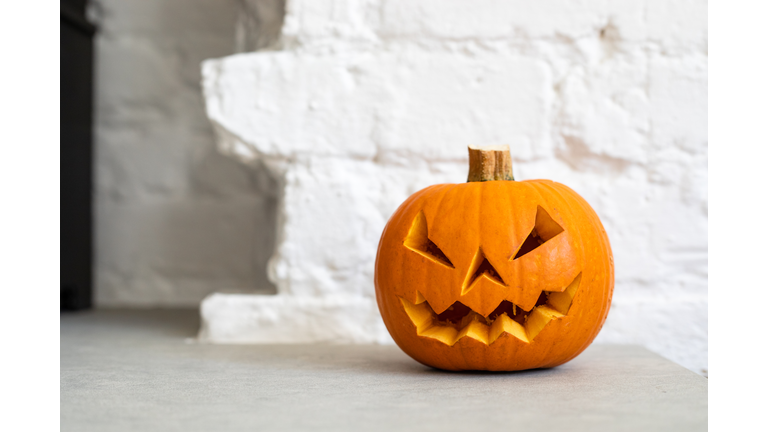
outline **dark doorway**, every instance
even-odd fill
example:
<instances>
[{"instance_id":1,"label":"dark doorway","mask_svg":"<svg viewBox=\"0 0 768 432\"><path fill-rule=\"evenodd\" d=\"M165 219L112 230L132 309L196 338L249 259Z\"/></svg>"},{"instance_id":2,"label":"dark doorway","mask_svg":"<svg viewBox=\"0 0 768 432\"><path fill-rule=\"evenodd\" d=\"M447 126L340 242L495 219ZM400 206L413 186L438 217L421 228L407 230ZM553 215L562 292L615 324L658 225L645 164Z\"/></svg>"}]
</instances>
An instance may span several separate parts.
<instances>
[{"instance_id":1,"label":"dark doorway","mask_svg":"<svg viewBox=\"0 0 768 432\"><path fill-rule=\"evenodd\" d=\"M87 0L70 0L60 2L60 96L61 204L60 215L61 235L60 310L76 310L90 307L92 302L92 134L93 74L93 38L96 28L86 20L85 13Z\"/></svg>"}]
</instances>

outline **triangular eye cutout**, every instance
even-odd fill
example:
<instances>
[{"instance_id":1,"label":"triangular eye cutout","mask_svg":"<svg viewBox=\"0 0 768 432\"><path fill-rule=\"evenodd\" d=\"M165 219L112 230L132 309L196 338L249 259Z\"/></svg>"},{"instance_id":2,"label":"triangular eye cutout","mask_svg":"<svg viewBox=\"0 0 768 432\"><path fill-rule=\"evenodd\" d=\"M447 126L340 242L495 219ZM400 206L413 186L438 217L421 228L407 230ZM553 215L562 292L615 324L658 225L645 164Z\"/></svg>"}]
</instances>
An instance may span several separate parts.
<instances>
[{"instance_id":1,"label":"triangular eye cutout","mask_svg":"<svg viewBox=\"0 0 768 432\"><path fill-rule=\"evenodd\" d=\"M556 222L550 216L541 206L537 206L537 210L535 226L525 240L513 259L517 259L527 254L565 230Z\"/></svg>"},{"instance_id":2,"label":"triangular eye cutout","mask_svg":"<svg viewBox=\"0 0 768 432\"><path fill-rule=\"evenodd\" d=\"M475 283L480 277L485 276L489 278L490 280L503 286L507 286L497 271L485 256L481 248L479 248L472 262L462 287L462 296L472 289Z\"/></svg>"},{"instance_id":3,"label":"triangular eye cutout","mask_svg":"<svg viewBox=\"0 0 768 432\"><path fill-rule=\"evenodd\" d=\"M453 264L437 245L428 238L428 231L426 217L421 210L414 220L405 239L404 244L407 248L437 263L450 268L454 268Z\"/></svg>"}]
</instances>

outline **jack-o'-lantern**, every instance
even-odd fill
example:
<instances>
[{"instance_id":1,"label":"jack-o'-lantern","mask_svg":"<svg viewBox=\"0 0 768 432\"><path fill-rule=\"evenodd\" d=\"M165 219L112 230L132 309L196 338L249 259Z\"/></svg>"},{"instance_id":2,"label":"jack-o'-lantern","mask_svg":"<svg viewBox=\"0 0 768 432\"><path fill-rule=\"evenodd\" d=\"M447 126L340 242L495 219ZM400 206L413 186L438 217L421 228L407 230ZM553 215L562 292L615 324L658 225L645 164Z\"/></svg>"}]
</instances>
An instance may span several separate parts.
<instances>
[{"instance_id":1,"label":"jack-o'-lantern","mask_svg":"<svg viewBox=\"0 0 768 432\"><path fill-rule=\"evenodd\" d=\"M395 341L404 352L423 364L446 370L483 370L506 371L553 367L573 359L593 341L604 323L611 303L614 281L613 258L607 235L597 215L585 200L567 186L548 180L513 181L509 149L505 146L479 149L470 147L470 169L468 183L433 185L412 195L392 215L382 234L375 263L375 285L378 305L387 328Z\"/></svg>"}]
</instances>

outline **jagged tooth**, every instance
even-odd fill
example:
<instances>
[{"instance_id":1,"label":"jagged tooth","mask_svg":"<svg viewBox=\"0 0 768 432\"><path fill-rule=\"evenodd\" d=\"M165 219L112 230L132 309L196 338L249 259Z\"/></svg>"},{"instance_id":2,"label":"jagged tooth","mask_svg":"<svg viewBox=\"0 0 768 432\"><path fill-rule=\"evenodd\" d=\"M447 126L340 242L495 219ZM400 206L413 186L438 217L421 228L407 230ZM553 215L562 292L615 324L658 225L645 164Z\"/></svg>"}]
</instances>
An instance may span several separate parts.
<instances>
[{"instance_id":1,"label":"jagged tooth","mask_svg":"<svg viewBox=\"0 0 768 432\"><path fill-rule=\"evenodd\" d=\"M452 327L448 326L433 325L436 315L432 309L426 301L419 303L413 304L401 297L401 301L407 314L417 328L417 335L432 338L451 346L455 343L458 331Z\"/></svg>"},{"instance_id":2,"label":"jagged tooth","mask_svg":"<svg viewBox=\"0 0 768 432\"><path fill-rule=\"evenodd\" d=\"M407 314L413 323L417 328L417 332L421 332L432 324L435 315L428 303L426 302L414 305L402 297L401 301Z\"/></svg>"},{"instance_id":3,"label":"jagged tooth","mask_svg":"<svg viewBox=\"0 0 768 432\"><path fill-rule=\"evenodd\" d=\"M424 303L429 303L430 307L436 315L441 314L448 310L453 306L455 302L450 304L448 301L437 299L432 299L432 303L426 302Z\"/></svg>"},{"instance_id":4,"label":"jagged tooth","mask_svg":"<svg viewBox=\"0 0 768 432\"><path fill-rule=\"evenodd\" d=\"M492 324L489 333L489 343L492 344L504 331L504 327L503 323L504 317L509 318L505 313L496 318Z\"/></svg>"},{"instance_id":5,"label":"jagged tooth","mask_svg":"<svg viewBox=\"0 0 768 432\"><path fill-rule=\"evenodd\" d=\"M470 324L475 321L480 321L478 320L482 317L481 316L472 310L470 309L469 313L463 317L458 326L462 329L463 329Z\"/></svg>"},{"instance_id":6,"label":"jagged tooth","mask_svg":"<svg viewBox=\"0 0 768 432\"><path fill-rule=\"evenodd\" d=\"M452 327L448 326L444 326L434 325L418 332L418 335L431 338L436 339L450 346L454 345L457 339L458 341L457 333L458 333L456 329Z\"/></svg>"},{"instance_id":7,"label":"jagged tooth","mask_svg":"<svg viewBox=\"0 0 768 432\"><path fill-rule=\"evenodd\" d=\"M477 320L473 320L461 330L458 334L457 340L461 338L466 336L479 341L487 345L489 344L489 326Z\"/></svg>"},{"instance_id":8,"label":"jagged tooth","mask_svg":"<svg viewBox=\"0 0 768 432\"><path fill-rule=\"evenodd\" d=\"M580 285L581 277L581 273L579 273L572 283L562 292L554 292L548 295L548 305L562 314L567 314Z\"/></svg>"},{"instance_id":9,"label":"jagged tooth","mask_svg":"<svg viewBox=\"0 0 768 432\"><path fill-rule=\"evenodd\" d=\"M528 343L530 342L528 338L524 327L520 324L511 318L504 312L502 315L498 316L492 325L489 333L490 341L488 342L492 343L505 332L508 333L524 342Z\"/></svg>"},{"instance_id":10,"label":"jagged tooth","mask_svg":"<svg viewBox=\"0 0 768 432\"><path fill-rule=\"evenodd\" d=\"M526 295L526 298L520 299L512 298L509 296L505 299L514 305L517 313L521 311L529 313L536 307L536 303L540 296L543 291L539 291L539 293L535 295L535 299L532 295Z\"/></svg>"},{"instance_id":11,"label":"jagged tooth","mask_svg":"<svg viewBox=\"0 0 768 432\"><path fill-rule=\"evenodd\" d=\"M544 305L536 307L528 316L525 327L528 339L532 341L552 319L553 319L565 316L553 308Z\"/></svg>"}]
</instances>

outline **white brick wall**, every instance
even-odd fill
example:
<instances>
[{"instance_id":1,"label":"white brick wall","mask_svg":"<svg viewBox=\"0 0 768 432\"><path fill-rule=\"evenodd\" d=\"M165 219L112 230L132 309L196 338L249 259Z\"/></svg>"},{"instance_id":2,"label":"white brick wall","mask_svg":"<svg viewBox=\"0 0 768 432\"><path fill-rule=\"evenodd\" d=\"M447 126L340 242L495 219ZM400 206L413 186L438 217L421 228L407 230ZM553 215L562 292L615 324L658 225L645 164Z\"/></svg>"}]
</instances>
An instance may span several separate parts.
<instances>
[{"instance_id":1,"label":"white brick wall","mask_svg":"<svg viewBox=\"0 0 768 432\"><path fill-rule=\"evenodd\" d=\"M281 295L301 296L301 301L218 295L207 300L207 334L246 341L296 338L297 332L322 325L328 314L313 316L307 311L355 311L365 334L337 322L338 333L304 332L304 340L386 341L371 301L373 259L380 230L395 207L409 194L431 183L465 180L466 144L511 144L519 178L550 178L570 185L588 199L602 217L614 247L617 280L613 308L599 341L643 344L699 372L707 368L707 10L705 1L511 1L288 1L284 12L281 1L188 0L134 1L97 0L92 8L100 29L96 47L96 299L98 306L193 306L211 292L273 292L266 262L277 248L268 270ZM203 60L266 47L269 51L211 60L204 65L208 113L218 136L218 150L201 96L199 63ZM302 309L306 318L279 334L276 328ZM221 315L236 310L262 319L222 320Z\"/></svg>"},{"instance_id":2,"label":"white brick wall","mask_svg":"<svg viewBox=\"0 0 768 432\"><path fill-rule=\"evenodd\" d=\"M99 29L96 37L95 200L96 227L95 298L97 306L197 306L206 295L214 291L275 292L266 275L266 264L273 250L276 202L273 182L261 172L225 157L215 150L212 129L205 115L200 83L200 62L205 59L235 53L235 27L240 9L235 0L96 0L90 9Z\"/></svg>"},{"instance_id":3,"label":"white brick wall","mask_svg":"<svg viewBox=\"0 0 768 432\"><path fill-rule=\"evenodd\" d=\"M535 2L463 1L289 0L277 50L238 55L204 62L203 77L208 114L215 127L221 152L250 164L261 161L282 185L277 250L270 263L270 275L280 294L277 298L214 295L203 303L204 328L201 337L216 341L286 341L291 340L386 341L373 302L372 271L377 241L386 220L399 203L415 191L432 183L465 181L467 145L511 144L518 178L549 178L570 185L590 202L602 218L613 245L616 267L615 303L598 341L642 344L700 373L707 369L707 2L647 0L630 2L556 0ZM353 313L367 330L367 336L351 330L321 333L323 309L327 317ZM316 316L290 319L310 303ZM359 317L361 309L370 311L370 322Z\"/></svg>"}]
</instances>

